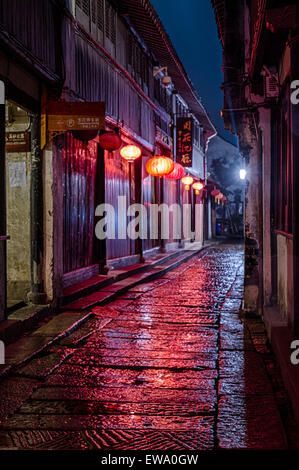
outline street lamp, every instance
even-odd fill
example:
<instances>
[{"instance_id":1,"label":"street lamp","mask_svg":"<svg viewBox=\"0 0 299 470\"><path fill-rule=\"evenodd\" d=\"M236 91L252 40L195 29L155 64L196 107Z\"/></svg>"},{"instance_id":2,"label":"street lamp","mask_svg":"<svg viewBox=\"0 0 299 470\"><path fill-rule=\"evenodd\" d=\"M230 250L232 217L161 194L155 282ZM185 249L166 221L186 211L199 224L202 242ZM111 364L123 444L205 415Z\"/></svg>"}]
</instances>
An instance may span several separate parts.
<instances>
[{"instance_id":1,"label":"street lamp","mask_svg":"<svg viewBox=\"0 0 299 470\"><path fill-rule=\"evenodd\" d=\"M246 170L244 169L240 169L240 178L241 180L245 180L246 176Z\"/></svg>"}]
</instances>

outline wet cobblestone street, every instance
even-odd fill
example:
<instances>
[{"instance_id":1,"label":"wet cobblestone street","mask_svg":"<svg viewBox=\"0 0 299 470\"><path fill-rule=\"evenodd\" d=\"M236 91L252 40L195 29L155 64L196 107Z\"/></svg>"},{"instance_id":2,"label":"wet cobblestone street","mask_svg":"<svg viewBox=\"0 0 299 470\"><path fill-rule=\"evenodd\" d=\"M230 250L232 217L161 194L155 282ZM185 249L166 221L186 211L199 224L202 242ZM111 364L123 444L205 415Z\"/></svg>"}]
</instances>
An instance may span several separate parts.
<instances>
[{"instance_id":1,"label":"wet cobblestone street","mask_svg":"<svg viewBox=\"0 0 299 470\"><path fill-rule=\"evenodd\" d=\"M91 317L79 329L48 348L39 356L13 372L0 383L1 415L0 447L27 449L147 449L196 450L226 448L283 449L294 446L295 425L290 418L289 405L273 355L267 342L263 324L259 319L244 319L239 313L243 290L243 247L226 244L208 249L158 280L140 285L107 306L95 308Z\"/></svg>"}]
</instances>

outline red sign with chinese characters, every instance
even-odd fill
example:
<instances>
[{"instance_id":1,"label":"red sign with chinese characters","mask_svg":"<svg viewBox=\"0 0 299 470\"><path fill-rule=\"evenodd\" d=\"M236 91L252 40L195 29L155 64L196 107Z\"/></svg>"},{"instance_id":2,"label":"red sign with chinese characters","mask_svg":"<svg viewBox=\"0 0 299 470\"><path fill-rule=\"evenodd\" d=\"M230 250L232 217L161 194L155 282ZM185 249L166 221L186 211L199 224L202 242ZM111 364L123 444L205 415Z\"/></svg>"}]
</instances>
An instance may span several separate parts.
<instances>
[{"instance_id":1,"label":"red sign with chinese characters","mask_svg":"<svg viewBox=\"0 0 299 470\"><path fill-rule=\"evenodd\" d=\"M193 119L188 117L178 117L177 120L177 143L176 162L181 164L184 167L192 167L193 145Z\"/></svg>"}]
</instances>

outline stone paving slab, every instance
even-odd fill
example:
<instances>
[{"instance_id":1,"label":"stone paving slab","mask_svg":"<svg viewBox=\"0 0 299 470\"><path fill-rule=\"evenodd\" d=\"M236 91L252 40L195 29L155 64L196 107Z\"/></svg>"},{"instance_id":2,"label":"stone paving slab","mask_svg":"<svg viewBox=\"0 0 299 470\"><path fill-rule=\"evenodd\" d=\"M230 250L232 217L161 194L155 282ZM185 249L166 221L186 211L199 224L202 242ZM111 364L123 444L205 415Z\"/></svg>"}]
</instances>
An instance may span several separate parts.
<instances>
[{"instance_id":1,"label":"stone paving slab","mask_svg":"<svg viewBox=\"0 0 299 470\"><path fill-rule=\"evenodd\" d=\"M157 351L157 357L148 356L140 358L134 354L130 357L131 350L128 351L128 355L124 357L120 354L117 356L114 351L111 355L107 355L107 350L103 351L103 356L92 356L88 353L83 355L81 351L78 355L74 355L68 362L70 364L85 366L104 366L142 369L147 368L181 370L204 370L207 377L213 376L217 375L215 370L217 358L215 354L214 360L209 356L198 356L194 357L190 356L190 359L186 359L169 357L161 358L160 351Z\"/></svg>"},{"instance_id":2,"label":"stone paving slab","mask_svg":"<svg viewBox=\"0 0 299 470\"><path fill-rule=\"evenodd\" d=\"M50 352L45 354L41 357L37 357L24 366L19 368L14 371L14 375L19 376L25 376L38 379L45 379L70 356L74 353L72 350L64 348L55 352Z\"/></svg>"},{"instance_id":3,"label":"stone paving slab","mask_svg":"<svg viewBox=\"0 0 299 470\"><path fill-rule=\"evenodd\" d=\"M44 325L39 328L29 335L25 336L16 342L7 347L5 353L5 360L8 365L16 365L29 360L43 350L49 345L73 330L90 317L90 313L84 314L77 312L65 312L58 315Z\"/></svg>"},{"instance_id":4,"label":"stone paving slab","mask_svg":"<svg viewBox=\"0 0 299 470\"><path fill-rule=\"evenodd\" d=\"M76 367L63 363L58 372L47 379L47 385L62 386L71 385L75 387L86 386L91 386L114 387L116 383L125 386L136 386L175 389L183 389L187 388L191 390L214 388L213 381L204 378L202 371L196 371L188 370L181 372L176 372L166 369L145 369L140 371L135 369L121 368L81 367ZM76 372L74 375L74 368Z\"/></svg>"},{"instance_id":5,"label":"stone paving slab","mask_svg":"<svg viewBox=\"0 0 299 470\"><path fill-rule=\"evenodd\" d=\"M59 415L124 415L132 414L136 415L151 416L195 416L203 414L212 414L216 408L216 393L207 395L202 392L195 403L190 402L184 403L169 403L169 401L155 403L153 401L149 403L139 402L107 401L109 400L101 401L80 400L76 401L59 401L52 400L48 402L35 400L29 400L18 410L18 414Z\"/></svg>"},{"instance_id":6,"label":"stone paving slab","mask_svg":"<svg viewBox=\"0 0 299 470\"><path fill-rule=\"evenodd\" d=\"M161 416L123 415L98 415L96 416L90 415L29 415L15 414L12 418L8 419L3 426L3 430L20 429L40 429L57 430L55 429L78 431L86 429L95 429L100 430L104 429L127 430L142 430L150 428L157 430L182 431L197 431L198 434L205 433L213 434L213 426L214 418L210 416L191 416L193 417L179 416L173 417Z\"/></svg>"},{"instance_id":7,"label":"stone paving slab","mask_svg":"<svg viewBox=\"0 0 299 470\"><path fill-rule=\"evenodd\" d=\"M20 377L9 377L4 379L1 383L0 390L0 425L4 423L8 416L14 413L31 395L34 390L40 386L40 384L37 380Z\"/></svg>"},{"instance_id":8,"label":"stone paving slab","mask_svg":"<svg viewBox=\"0 0 299 470\"><path fill-rule=\"evenodd\" d=\"M287 449L287 443L279 412L273 396L269 395L250 396L242 397L238 395L229 395L220 397L217 433L220 448L231 448L231 442L234 442L234 448L267 449Z\"/></svg>"},{"instance_id":9,"label":"stone paving slab","mask_svg":"<svg viewBox=\"0 0 299 470\"><path fill-rule=\"evenodd\" d=\"M209 391L204 388L200 390L189 390L142 387L131 386L123 387L120 386L116 387L103 388L95 386L72 387L70 386L51 386L47 385L37 389L31 396L32 400L42 400L46 402L54 400L59 401L64 401L68 400L73 401L81 400L109 402L114 401L134 403L138 402L157 403L170 403L174 404L187 403L195 404L208 403L213 403L215 397L216 391L211 382Z\"/></svg>"}]
</instances>

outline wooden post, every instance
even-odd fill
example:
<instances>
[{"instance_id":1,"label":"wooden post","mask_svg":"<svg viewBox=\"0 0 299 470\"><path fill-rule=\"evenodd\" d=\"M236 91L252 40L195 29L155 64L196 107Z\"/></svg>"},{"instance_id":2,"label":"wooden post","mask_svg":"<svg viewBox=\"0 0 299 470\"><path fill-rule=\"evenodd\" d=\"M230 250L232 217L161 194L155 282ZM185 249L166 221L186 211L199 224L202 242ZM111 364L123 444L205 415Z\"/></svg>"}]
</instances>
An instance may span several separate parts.
<instances>
[{"instance_id":1,"label":"wooden post","mask_svg":"<svg viewBox=\"0 0 299 470\"><path fill-rule=\"evenodd\" d=\"M6 177L5 154L5 86L3 81L0 81L0 320L5 320L6 300L6 239L7 241L6 232Z\"/></svg>"},{"instance_id":2,"label":"wooden post","mask_svg":"<svg viewBox=\"0 0 299 470\"><path fill-rule=\"evenodd\" d=\"M293 220L293 275L294 297L294 331L296 336L299 337L299 292L298 288L299 282L299 187L298 183L299 179L299 162L298 158L299 152L299 104L292 104L292 128L293 150L292 160L293 180L293 212L292 216ZM299 40L293 42L291 48L291 54L292 80L299 80Z\"/></svg>"},{"instance_id":3,"label":"wooden post","mask_svg":"<svg viewBox=\"0 0 299 470\"><path fill-rule=\"evenodd\" d=\"M95 207L101 204L105 203L105 153L98 143L97 148L97 167L96 171L95 194ZM109 269L107 262L106 239L102 240L97 239L94 235L94 262L99 264L99 269L101 274L108 274Z\"/></svg>"},{"instance_id":4,"label":"wooden post","mask_svg":"<svg viewBox=\"0 0 299 470\"><path fill-rule=\"evenodd\" d=\"M161 214L161 222L160 229L161 227L160 238L160 249L162 253L165 253L166 251L166 241L164 238L164 234L162 229L163 227L163 211ZM160 189L161 199L160 204L164 204L165 194L165 180L163 176L161 177L160 178Z\"/></svg>"},{"instance_id":5,"label":"wooden post","mask_svg":"<svg viewBox=\"0 0 299 470\"><path fill-rule=\"evenodd\" d=\"M31 128L31 171L30 194L31 240L31 291L29 294L29 300L36 304L46 304L46 295L43 289L43 278L42 274L43 264L43 198L42 175L42 152L40 148L40 117L38 114L34 114L32 119Z\"/></svg>"}]
</instances>

